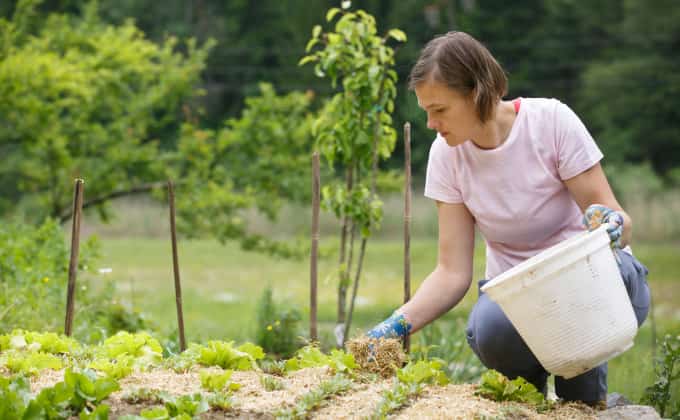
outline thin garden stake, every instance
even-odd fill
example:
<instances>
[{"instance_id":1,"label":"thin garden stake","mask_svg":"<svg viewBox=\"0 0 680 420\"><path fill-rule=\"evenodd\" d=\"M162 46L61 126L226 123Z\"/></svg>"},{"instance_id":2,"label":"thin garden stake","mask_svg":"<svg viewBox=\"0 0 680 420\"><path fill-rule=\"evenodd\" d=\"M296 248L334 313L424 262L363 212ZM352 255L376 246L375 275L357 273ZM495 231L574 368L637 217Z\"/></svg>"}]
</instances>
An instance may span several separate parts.
<instances>
[{"instance_id":1,"label":"thin garden stake","mask_svg":"<svg viewBox=\"0 0 680 420\"><path fill-rule=\"evenodd\" d=\"M178 257L176 233L175 212L175 200L174 187L172 181L168 180L167 184L168 190L170 214L170 220L171 236L173 260L174 279L176 302L178 325L179 330L180 350L184 351L186 347L185 335L183 318L182 301L181 287Z\"/></svg>"},{"instance_id":2,"label":"thin garden stake","mask_svg":"<svg viewBox=\"0 0 680 420\"><path fill-rule=\"evenodd\" d=\"M410 289L410 237L411 211L411 148L410 144L411 140L411 131L410 122L405 122L404 127L405 184L404 191L404 303L409 301L411 292ZM405 352L409 353L410 349L410 337L405 336L403 344Z\"/></svg>"},{"instance_id":3,"label":"thin garden stake","mask_svg":"<svg viewBox=\"0 0 680 420\"><path fill-rule=\"evenodd\" d=\"M75 293L76 287L76 280L78 265L79 247L80 225L82 211L84 182L81 178L75 180L72 220L71 252L70 257L68 279L67 299L65 323L64 331L66 336L71 336L72 332Z\"/></svg>"},{"instance_id":4,"label":"thin garden stake","mask_svg":"<svg viewBox=\"0 0 680 420\"><path fill-rule=\"evenodd\" d=\"M314 342L318 341L317 322L317 293L318 261L319 222L320 192L320 179L319 156L319 152L314 152L312 156L312 223L310 269L310 340Z\"/></svg>"}]
</instances>

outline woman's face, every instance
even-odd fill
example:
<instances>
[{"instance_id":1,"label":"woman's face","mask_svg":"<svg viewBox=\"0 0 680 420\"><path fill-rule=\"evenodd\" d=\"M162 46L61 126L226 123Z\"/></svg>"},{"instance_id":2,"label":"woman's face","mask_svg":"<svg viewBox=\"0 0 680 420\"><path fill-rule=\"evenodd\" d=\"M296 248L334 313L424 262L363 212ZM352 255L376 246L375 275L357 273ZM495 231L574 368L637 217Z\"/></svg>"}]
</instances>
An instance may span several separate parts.
<instances>
[{"instance_id":1,"label":"woman's face","mask_svg":"<svg viewBox=\"0 0 680 420\"><path fill-rule=\"evenodd\" d=\"M449 146L456 146L474 138L476 134L480 132L482 125L478 117L474 103L470 96L466 96L440 82L433 80L428 80L416 86L415 90L419 106L427 112L427 127L437 131L446 141Z\"/></svg>"}]
</instances>

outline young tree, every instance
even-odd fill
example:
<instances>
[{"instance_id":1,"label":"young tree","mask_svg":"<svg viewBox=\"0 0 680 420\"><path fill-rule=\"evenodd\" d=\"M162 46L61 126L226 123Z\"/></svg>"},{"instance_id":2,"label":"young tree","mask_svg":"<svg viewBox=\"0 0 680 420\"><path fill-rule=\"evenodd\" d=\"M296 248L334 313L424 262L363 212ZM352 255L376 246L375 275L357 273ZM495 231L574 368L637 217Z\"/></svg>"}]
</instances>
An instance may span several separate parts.
<instances>
[{"instance_id":1,"label":"young tree","mask_svg":"<svg viewBox=\"0 0 680 420\"><path fill-rule=\"evenodd\" d=\"M314 125L316 146L332 170L337 170L345 178L322 187L322 205L342 221L339 252L337 318L336 334L338 345L343 345L348 335L368 238L379 225L382 217L382 204L376 192L379 173L378 163L391 155L395 145L396 133L392 125L397 76L394 70L394 51L388 44L389 38L403 43L407 36L399 29L392 29L384 36L378 36L374 17L362 10L352 12L345 9L331 8L325 18L329 22L337 18L333 31L323 32L321 26L315 26L306 48L309 54L301 59L300 64L313 63L316 76L329 78L333 89L340 90L326 103ZM359 254L354 267L354 253L358 230L361 238ZM352 280L352 273L354 281L351 300L347 309L347 292Z\"/></svg>"}]
</instances>

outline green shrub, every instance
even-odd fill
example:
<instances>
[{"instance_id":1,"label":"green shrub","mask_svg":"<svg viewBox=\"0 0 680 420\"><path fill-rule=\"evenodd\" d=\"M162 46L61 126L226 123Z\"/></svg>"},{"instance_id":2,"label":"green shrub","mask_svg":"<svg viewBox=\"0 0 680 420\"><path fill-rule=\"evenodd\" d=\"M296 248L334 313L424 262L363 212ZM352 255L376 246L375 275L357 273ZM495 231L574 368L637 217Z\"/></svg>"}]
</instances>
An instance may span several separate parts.
<instances>
[{"instance_id":1,"label":"green shrub","mask_svg":"<svg viewBox=\"0 0 680 420\"><path fill-rule=\"evenodd\" d=\"M680 335L666 335L661 346L661 352L655 363L656 382L645 389L645 393L641 402L655 407L661 416L665 418L666 410L669 410L669 417L675 419L680 418L680 400L677 398L680 393L678 379L680 379Z\"/></svg>"},{"instance_id":2,"label":"green shrub","mask_svg":"<svg viewBox=\"0 0 680 420\"><path fill-rule=\"evenodd\" d=\"M69 259L70 253L61 227L54 220L49 220L38 227L22 224L0 224L0 333L6 333L16 329L61 332L64 326ZM80 246L74 320L74 335L84 342L98 341L120 330L134 331L150 327L142 315L131 311L113 299L115 289L112 282L107 282L104 287L94 287L96 283L102 282L92 268L98 256L98 246L95 238L90 238Z\"/></svg>"},{"instance_id":3,"label":"green shrub","mask_svg":"<svg viewBox=\"0 0 680 420\"><path fill-rule=\"evenodd\" d=\"M260 346L268 353L272 353L282 357L291 357L301 345L299 338L300 329L299 325L301 318L300 312L294 308L282 307L273 300L272 290L269 286L263 293L258 303L257 308L256 343Z\"/></svg>"}]
</instances>

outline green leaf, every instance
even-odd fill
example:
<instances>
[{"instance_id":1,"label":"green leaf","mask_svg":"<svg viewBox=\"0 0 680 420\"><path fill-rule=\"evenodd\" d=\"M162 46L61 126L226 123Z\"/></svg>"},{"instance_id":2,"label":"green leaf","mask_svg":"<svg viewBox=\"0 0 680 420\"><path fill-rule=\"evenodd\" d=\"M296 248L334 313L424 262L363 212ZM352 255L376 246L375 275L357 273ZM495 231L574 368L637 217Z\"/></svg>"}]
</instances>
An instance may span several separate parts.
<instances>
[{"instance_id":1,"label":"green leaf","mask_svg":"<svg viewBox=\"0 0 680 420\"><path fill-rule=\"evenodd\" d=\"M350 372L354 369L359 367L355 360L354 356L351 354L338 349L332 349L330 356L331 362L331 366L334 371L343 373Z\"/></svg>"},{"instance_id":2,"label":"green leaf","mask_svg":"<svg viewBox=\"0 0 680 420\"><path fill-rule=\"evenodd\" d=\"M63 367L63 363L62 359L50 353L36 352L31 352L27 353L23 352L11 352L6 355L6 360L5 364L8 369L13 372L17 372L32 375L36 375L40 371L46 369L58 370Z\"/></svg>"},{"instance_id":3,"label":"green leaf","mask_svg":"<svg viewBox=\"0 0 680 420\"><path fill-rule=\"evenodd\" d=\"M114 379L121 379L131 374L133 370L135 361L135 357L125 354L123 354L112 360L105 358L98 358L92 361L87 367L103 373Z\"/></svg>"},{"instance_id":4,"label":"green leaf","mask_svg":"<svg viewBox=\"0 0 680 420\"><path fill-rule=\"evenodd\" d=\"M145 419L156 420L161 420L170 419L168 410L164 407L155 407L144 409L140 412L140 416Z\"/></svg>"},{"instance_id":5,"label":"green leaf","mask_svg":"<svg viewBox=\"0 0 680 420\"><path fill-rule=\"evenodd\" d=\"M249 342L246 342L237 348L238 350L248 354L254 358L252 359L259 360L265 358L265 353L263 349L259 346Z\"/></svg>"},{"instance_id":6,"label":"green leaf","mask_svg":"<svg viewBox=\"0 0 680 420\"><path fill-rule=\"evenodd\" d=\"M322 27L319 25L315 25L313 28L312 33L312 37L314 38L318 38L322 30Z\"/></svg>"},{"instance_id":7,"label":"green leaf","mask_svg":"<svg viewBox=\"0 0 680 420\"><path fill-rule=\"evenodd\" d=\"M214 409L224 410L224 411L228 410L233 407L233 402L231 398L228 394L222 393L217 393L208 396L207 400L210 407Z\"/></svg>"},{"instance_id":8,"label":"green leaf","mask_svg":"<svg viewBox=\"0 0 680 420\"><path fill-rule=\"evenodd\" d=\"M306 55L308 56L304 56L298 63L298 66L302 66L310 62L318 61L316 60L319 58L315 55Z\"/></svg>"},{"instance_id":9,"label":"green leaf","mask_svg":"<svg viewBox=\"0 0 680 420\"><path fill-rule=\"evenodd\" d=\"M201 370L199 374L202 388L212 392L218 392L223 390L226 386L233 372L234 371L228 370L221 372L214 372L209 370Z\"/></svg>"},{"instance_id":10,"label":"green leaf","mask_svg":"<svg viewBox=\"0 0 680 420\"><path fill-rule=\"evenodd\" d=\"M326 21L330 22L337 14L341 12L341 9L339 8L330 8L326 15Z\"/></svg>"},{"instance_id":11,"label":"green leaf","mask_svg":"<svg viewBox=\"0 0 680 420\"><path fill-rule=\"evenodd\" d=\"M316 76L322 78L326 75L322 68L318 63L314 68L314 72Z\"/></svg>"},{"instance_id":12,"label":"green leaf","mask_svg":"<svg viewBox=\"0 0 680 420\"><path fill-rule=\"evenodd\" d=\"M498 401L512 401L523 402L538 405L545 404L545 399L543 394L538 391L534 385L528 382L524 378L519 377L511 381L499 372L493 370L489 370L483 374L478 388L475 393L490 399Z\"/></svg>"},{"instance_id":13,"label":"green leaf","mask_svg":"<svg viewBox=\"0 0 680 420\"><path fill-rule=\"evenodd\" d=\"M289 372L299 370L302 368L298 359L296 358L290 358L292 359L288 359L285 363L285 368L286 372Z\"/></svg>"},{"instance_id":14,"label":"green leaf","mask_svg":"<svg viewBox=\"0 0 680 420\"><path fill-rule=\"evenodd\" d=\"M205 366L218 366L224 369L249 370L257 369L256 358L246 352L233 347L233 342L213 341L209 341L207 345L198 347L199 356L197 361ZM247 350L251 351L258 357L263 354L262 351L258 352L258 346L250 345L244 345Z\"/></svg>"},{"instance_id":15,"label":"green leaf","mask_svg":"<svg viewBox=\"0 0 680 420\"><path fill-rule=\"evenodd\" d=\"M388 31L388 36L400 42L404 42L408 39L407 38L406 34L401 30L397 29L392 29Z\"/></svg>"},{"instance_id":16,"label":"green leaf","mask_svg":"<svg viewBox=\"0 0 680 420\"><path fill-rule=\"evenodd\" d=\"M112 393L121 389L118 382L111 378L105 377L95 381L94 386L94 395L97 401L101 401L105 399Z\"/></svg>"},{"instance_id":17,"label":"green leaf","mask_svg":"<svg viewBox=\"0 0 680 420\"><path fill-rule=\"evenodd\" d=\"M305 50L305 52L310 52L311 49L319 42L319 38L311 38L306 45ZM308 56L308 57L312 57L315 59L313 60L309 59L308 61L314 61L317 59L316 55L312 55L314 56ZM303 61L307 57L303 57L303 59L299 62L302 63L298 65L300 65L304 64Z\"/></svg>"},{"instance_id":18,"label":"green leaf","mask_svg":"<svg viewBox=\"0 0 680 420\"><path fill-rule=\"evenodd\" d=\"M82 411L79 416L80 420L108 420L110 407L108 405L102 404L95 407L96 408L92 411L86 408Z\"/></svg>"},{"instance_id":19,"label":"green leaf","mask_svg":"<svg viewBox=\"0 0 680 420\"><path fill-rule=\"evenodd\" d=\"M332 350L330 355L326 355L317 347L310 345L304 347L297 352L296 356L286 361L285 368L287 372L307 368L328 366L333 372L343 373L347 373L358 367L355 361L354 356L337 349Z\"/></svg>"}]
</instances>

